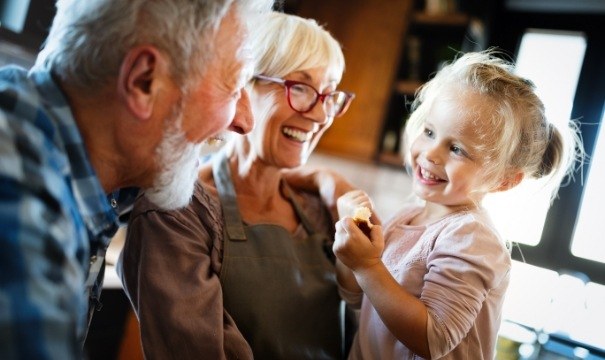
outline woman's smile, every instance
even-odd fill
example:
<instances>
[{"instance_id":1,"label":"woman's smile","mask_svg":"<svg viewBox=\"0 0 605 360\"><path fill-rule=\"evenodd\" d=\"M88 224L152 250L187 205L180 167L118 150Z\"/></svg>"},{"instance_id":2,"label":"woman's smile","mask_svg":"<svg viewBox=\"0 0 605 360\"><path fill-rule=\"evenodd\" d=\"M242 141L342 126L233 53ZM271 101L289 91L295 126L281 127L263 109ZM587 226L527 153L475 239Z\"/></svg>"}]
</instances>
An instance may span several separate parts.
<instances>
[{"instance_id":1,"label":"woman's smile","mask_svg":"<svg viewBox=\"0 0 605 360\"><path fill-rule=\"evenodd\" d=\"M286 137L290 139L298 142L303 143L310 140L312 138L313 132L309 131L310 132L306 132L296 128L286 126L282 127L282 132Z\"/></svg>"}]
</instances>

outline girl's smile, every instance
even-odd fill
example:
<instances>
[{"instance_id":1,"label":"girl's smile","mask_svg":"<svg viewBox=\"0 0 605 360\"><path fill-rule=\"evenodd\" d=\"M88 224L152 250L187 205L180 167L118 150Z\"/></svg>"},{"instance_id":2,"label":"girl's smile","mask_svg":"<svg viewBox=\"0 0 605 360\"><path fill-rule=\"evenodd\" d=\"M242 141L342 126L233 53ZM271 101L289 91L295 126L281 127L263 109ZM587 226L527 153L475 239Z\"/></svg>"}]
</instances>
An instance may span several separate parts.
<instances>
[{"instance_id":1,"label":"girl's smile","mask_svg":"<svg viewBox=\"0 0 605 360\"><path fill-rule=\"evenodd\" d=\"M435 185L447 182L447 180L441 178L420 166L418 166L417 169L416 175L419 181L423 182L426 185Z\"/></svg>"},{"instance_id":2,"label":"girl's smile","mask_svg":"<svg viewBox=\"0 0 605 360\"><path fill-rule=\"evenodd\" d=\"M484 139L478 136L476 126L479 114L489 114L489 102L480 94L470 91L455 91L453 95L443 96L433 103L427 115L424 125L424 129L413 142L411 147L412 165L415 171L413 186L415 193L425 201L452 208L463 206L477 205L487 192L485 174L485 168L481 152L476 150Z\"/></svg>"}]
</instances>

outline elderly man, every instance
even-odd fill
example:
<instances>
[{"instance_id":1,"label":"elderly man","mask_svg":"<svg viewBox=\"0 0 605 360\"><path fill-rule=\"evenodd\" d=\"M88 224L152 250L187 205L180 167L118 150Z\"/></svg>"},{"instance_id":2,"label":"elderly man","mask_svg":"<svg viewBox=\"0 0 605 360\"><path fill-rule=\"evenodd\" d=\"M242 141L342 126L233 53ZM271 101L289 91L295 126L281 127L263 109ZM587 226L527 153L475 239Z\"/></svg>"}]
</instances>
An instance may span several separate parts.
<instances>
[{"instance_id":1,"label":"elderly man","mask_svg":"<svg viewBox=\"0 0 605 360\"><path fill-rule=\"evenodd\" d=\"M190 200L196 175L200 143L227 129L241 133L247 133L253 126L247 95L242 88L251 75L252 61L246 50L247 24L254 14L270 10L270 0L100 0L94 1L58 0L56 15L47 41L31 71L9 67L0 70L0 272L0 359L81 358L88 317L88 310L97 306L103 274L104 254L110 239L119 225L118 218L133 190L139 188L158 206L171 210L184 205Z\"/></svg>"}]
</instances>

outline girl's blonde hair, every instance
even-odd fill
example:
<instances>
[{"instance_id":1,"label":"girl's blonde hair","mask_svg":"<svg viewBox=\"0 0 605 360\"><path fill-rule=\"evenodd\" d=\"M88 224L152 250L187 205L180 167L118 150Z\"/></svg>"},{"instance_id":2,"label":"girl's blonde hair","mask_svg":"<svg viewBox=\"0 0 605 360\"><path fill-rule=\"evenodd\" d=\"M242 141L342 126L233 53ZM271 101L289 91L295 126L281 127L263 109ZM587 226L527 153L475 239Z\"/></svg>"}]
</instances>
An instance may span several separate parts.
<instances>
[{"instance_id":1,"label":"girl's blonde hair","mask_svg":"<svg viewBox=\"0 0 605 360\"><path fill-rule=\"evenodd\" d=\"M490 179L489 187L493 190L511 173L522 172L525 178L541 178L548 177L547 185L552 186L553 196L564 177L573 171L575 161L582 156L581 143L578 136L577 125L571 120L559 128L546 118L544 105L535 92L535 87L532 82L514 74L512 64L496 56L497 52L491 49L482 52L468 53L461 56L440 70L432 79L419 89L412 105L412 113L407 122L403 140L406 159L409 165L409 147L414 139L422 132L427 114L434 102L454 91L460 93L468 92L483 96L492 112L476 117L476 131L481 137L482 148L478 149L484 158L486 179ZM455 111L474 111L460 107Z\"/></svg>"}]
</instances>

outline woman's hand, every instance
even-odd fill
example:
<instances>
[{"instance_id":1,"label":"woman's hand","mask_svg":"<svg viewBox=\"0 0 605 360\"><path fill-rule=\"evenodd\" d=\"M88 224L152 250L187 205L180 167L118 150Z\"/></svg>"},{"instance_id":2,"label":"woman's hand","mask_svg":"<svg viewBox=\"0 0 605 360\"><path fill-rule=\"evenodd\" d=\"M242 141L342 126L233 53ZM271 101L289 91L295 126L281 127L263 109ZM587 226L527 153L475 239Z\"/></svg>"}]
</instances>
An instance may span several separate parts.
<instances>
[{"instance_id":1,"label":"woman's hand","mask_svg":"<svg viewBox=\"0 0 605 360\"><path fill-rule=\"evenodd\" d=\"M317 192L326 206L330 211L335 222L338 218L336 201L340 196L357 188L336 171L325 168L315 168L303 167L292 170L285 170L281 172L288 183L295 188Z\"/></svg>"}]
</instances>

